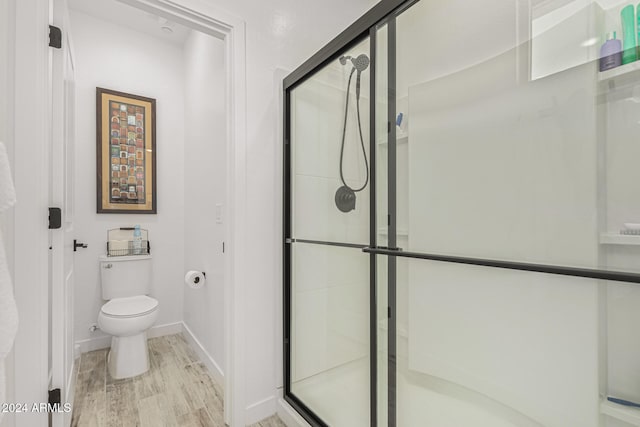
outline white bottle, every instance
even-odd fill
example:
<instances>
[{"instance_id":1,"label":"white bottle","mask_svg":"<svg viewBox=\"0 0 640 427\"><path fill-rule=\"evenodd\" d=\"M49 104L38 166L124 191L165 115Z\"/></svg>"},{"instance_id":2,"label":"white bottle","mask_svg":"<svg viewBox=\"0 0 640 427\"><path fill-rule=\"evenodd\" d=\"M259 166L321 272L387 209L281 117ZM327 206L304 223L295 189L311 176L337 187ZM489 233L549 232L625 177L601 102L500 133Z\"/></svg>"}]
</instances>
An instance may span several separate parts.
<instances>
[{"instance_id":1,"label":"white bottle","mask_svg":"<svg viewBox=\"0 0 640 427\"><path fill-rule=\"evenodd\" d=\"M138 255L142 254L142 238L141 234L140 225L135 225L133 235L133 253L134 255Z\"/></svg>"}]
</instances>

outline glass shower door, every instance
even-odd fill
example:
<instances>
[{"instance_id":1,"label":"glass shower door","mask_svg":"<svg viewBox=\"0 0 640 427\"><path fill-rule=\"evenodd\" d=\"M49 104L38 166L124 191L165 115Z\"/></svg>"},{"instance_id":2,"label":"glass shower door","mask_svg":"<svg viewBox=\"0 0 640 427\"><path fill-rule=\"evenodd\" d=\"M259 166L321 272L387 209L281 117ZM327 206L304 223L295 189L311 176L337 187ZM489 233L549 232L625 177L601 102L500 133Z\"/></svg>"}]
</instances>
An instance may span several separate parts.
<instances>
[{"instance_id":1,"label":"glass shower door","mask_svg":"<svg viewBox=\"0 0 640 427\"><path fill-rule=\"evenodd\" d=\"M377 111L375 119L389 125L385 154L378 155L377 174L387 173L388 197L378 197L376 211L388 216L388 243L364 250L387 260L386 293L379 293L378 305L388 304L389 321L378 328L378 344L388 375L378 377L387 393L384 425L391 427L516 427L619 426L599 413L620 413L622 409L606 401L607 387L615 383L618 394L639 396L637 389L622 381L622 369L606 359L625 365L635 378L639 369L606 346L630 337L621 324L622 315L606 313L612 307L622 310L624 295L637 302L638 290L609 280L639 280L618 271L637 271L637 267L611 268L599 238L606 217L620 213L616 206L603 207L603 133L620 144L606 153L621 162L623 156L615 151L637 134L637 85L622 89L620 78L614 85L597 72L597 48L602 24L608 19L597 2L447 1L422 0L391 15L378 30L378 45L387 40L386 67L378 54L376 79L377 98L387 97L386 116ZM603 130L603 104L610 97L607 107L619 115L608 117L618 128ZM628 185L610 189L609 198L621 194ZM607 324L619 328L608 335ZM623 316L639 318L627 310Z\"/></svg>"},{"instance_id":2,"label":"glass shower door","mask_svg":"<svg viewBox=\"0 0 640 427\"><path fill-rule=\"evenodd\" d=\"M287 176L290 205L285 207L288 216L286 233L285 258L288 266L285 304L289 309L286 322L286 394L290 403L295 406L315 425L328 425L334 427L370 427L370 358L371 256L361 251L370 244L370 192L372 187L370 145L370 57L369 40L365 39L319 70L289 91L288 162L291 166Z\"/></svg>"}]
</instances>

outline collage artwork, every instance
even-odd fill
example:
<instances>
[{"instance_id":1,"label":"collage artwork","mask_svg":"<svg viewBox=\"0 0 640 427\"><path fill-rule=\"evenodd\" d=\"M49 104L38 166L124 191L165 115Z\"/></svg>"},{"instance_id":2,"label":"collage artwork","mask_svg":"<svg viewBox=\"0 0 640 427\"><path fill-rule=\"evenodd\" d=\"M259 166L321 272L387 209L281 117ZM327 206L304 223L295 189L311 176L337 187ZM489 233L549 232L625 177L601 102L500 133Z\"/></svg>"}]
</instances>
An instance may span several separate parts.
<instances>
[{"instance_id":1,"label":"collage artwork","mask_svg":"<svg viewBox=\"0 0 640 427\"><path fill-rule=\"evenodd\" d=\"M145 119L145 108L120 102L110 101L111 141L110 147L111 171L111 189L110 202L120 204L145 203L145 131L144 127Z\"/></svg>"}]
</instances>

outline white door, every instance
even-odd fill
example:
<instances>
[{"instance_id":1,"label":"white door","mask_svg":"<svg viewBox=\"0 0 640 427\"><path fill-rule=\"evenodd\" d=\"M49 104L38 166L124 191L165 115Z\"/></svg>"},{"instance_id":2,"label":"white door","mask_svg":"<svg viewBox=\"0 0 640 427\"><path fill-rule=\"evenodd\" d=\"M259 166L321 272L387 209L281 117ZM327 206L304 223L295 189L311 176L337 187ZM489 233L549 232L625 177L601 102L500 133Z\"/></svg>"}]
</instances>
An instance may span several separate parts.
<instances>
[{"instance_id":1,"label":"white door","mask_svg":"<svg viewBox=\"0 0 640 427\"><path fill-rule=\"evenodd\" d=\"M51 50L52 72L51 76L52 90L51 128L52 134L50 156L50 197L51 205L62 209L62 228L51 231L50 267L50 345L50 389L60 388L61 392L61 412L53 412L49 424L54 427L70 426L71 412L65 412L65 403L72 403L73 381L72 375L74 359L73 348L73 297L74 275L74 175L75 87L73 54L69 35L68 14L66 0L54 0L53 25L62 28L62 48Z\"/></svg>"}]
</instances>

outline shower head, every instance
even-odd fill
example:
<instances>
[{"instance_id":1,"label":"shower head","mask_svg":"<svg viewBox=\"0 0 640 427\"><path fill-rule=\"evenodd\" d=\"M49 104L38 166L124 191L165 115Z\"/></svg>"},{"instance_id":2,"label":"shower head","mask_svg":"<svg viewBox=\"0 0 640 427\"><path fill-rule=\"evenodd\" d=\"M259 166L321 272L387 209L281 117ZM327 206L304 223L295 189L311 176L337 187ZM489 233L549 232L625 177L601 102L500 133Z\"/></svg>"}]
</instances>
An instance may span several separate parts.
<instances>
[{"instance_id":1,"label":"shower head","mask_svg":"<svg viewBox=\"0 0 640 427\"><path fill-rule=\"evenodd\" d=\"M365 54L361 54L356 58L351 58L354 68L357 72L356 87L356 96L359 101L360 95L361 77L361 73L369 66L370 62L369 57Z\"/></svg>"},{"instance_id":2,"label":"shower head","mask_svg":"<svg viewBox=\"0 0 640 427\"><path fill-rule=\"evenodd\" d=\"M370 61L369 57L365 54L361 54L356 58L350 58L353 64L353 65L358 72L362 72L363 71L369 66L370 62Z\"/></svg>"},{"instance_id":3,"label":"shower head","mask_svg":"<svg viewBox=\"0 0 640 427\"><path fill-rule=\"evenodd\" d=\"M370 62L369 57L365 54L360 54L358 57L354 58L348 55L344 55L339 58L340 65L346 65L347 61L350 60L354 68L359 72L363 71L369 66Z\"/></svg>"},{"instance_id":4,"label":"shower head","mask_svg":"<svg viewBox=\"0 0 640 427\"><path fill-rule=\"evenodd\" d=\"M347 61L350 60L354 68L352 69L351 74L353 71L357 71L356 90L356 95L359 100L360 96L360 83L361 73L369 67L370 61L369 57L365 54L361 54L355 58L349 55L344 55L339 58L339 60L342 65L346 65Z\"/></svg>"}]
</instances>

